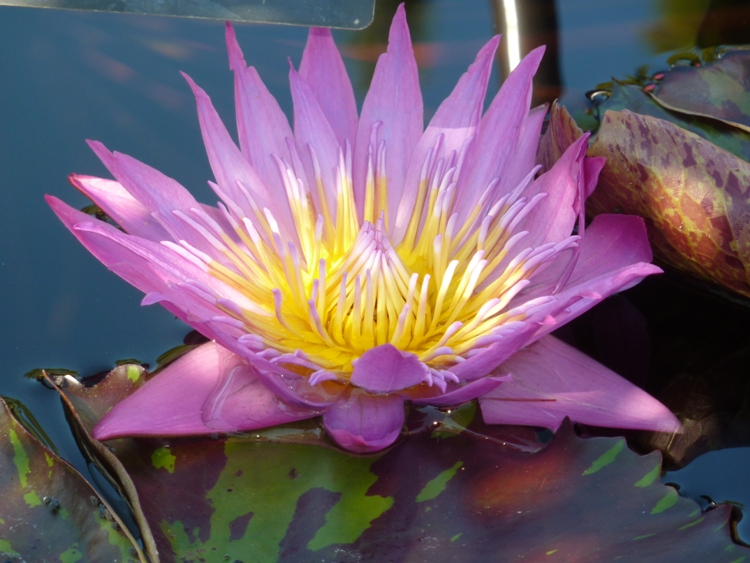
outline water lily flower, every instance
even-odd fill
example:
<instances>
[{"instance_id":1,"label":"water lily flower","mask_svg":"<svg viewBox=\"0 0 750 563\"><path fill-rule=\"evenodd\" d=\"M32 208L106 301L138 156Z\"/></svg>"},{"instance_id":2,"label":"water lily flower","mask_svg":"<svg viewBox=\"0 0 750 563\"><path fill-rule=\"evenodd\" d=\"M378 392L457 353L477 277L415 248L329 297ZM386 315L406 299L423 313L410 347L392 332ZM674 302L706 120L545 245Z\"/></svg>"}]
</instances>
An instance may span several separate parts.
<instances>
[{"instance_id":1,"label":"water lily flower","mask_svg":"<svg viewBox=\"0 0 750 563\"><path fill-rule=\"evenodd\" d=\"M490 40L424 129L421 91L403 5L392 23L387 52L380 57L359 116L352 87L329 30L311 29L299 69L290 68L294 129L240 50L232 27L227 25L228 60L234 72L239 149L221 122L206 93L185 75L196 98L201 129L215 180L209 183L220 200L216 208L200 204L180 184L127 155L110 152L99 142L89 144L116 180L74 175L70 181L104 210L121 229L77 211L50 195L47 202L81 243L113 271L146 293L143 304L159 303L211 339L164 370L112 410L97 424L93 435L101 440L125 436L174 436L250 430L321 415L327 433L344 448L358 452L376 451L392 444L402 431L406 402L417 405L455 405L479 397L485 420L557 427L565 416L596 425L674 431L680 424L667 409L644 392L577 351L546 335L608 296L660 271L653 265L642 219L628 216L600 216L585 228L583 203L594 187L603 161L585 157L586 137L574 143L551 169L541 174L534 160L546 107L530 109L531 83L544 49L533 50L507 79L483 116L484 99L498 38Z\"/></svg>"}]
</instances>

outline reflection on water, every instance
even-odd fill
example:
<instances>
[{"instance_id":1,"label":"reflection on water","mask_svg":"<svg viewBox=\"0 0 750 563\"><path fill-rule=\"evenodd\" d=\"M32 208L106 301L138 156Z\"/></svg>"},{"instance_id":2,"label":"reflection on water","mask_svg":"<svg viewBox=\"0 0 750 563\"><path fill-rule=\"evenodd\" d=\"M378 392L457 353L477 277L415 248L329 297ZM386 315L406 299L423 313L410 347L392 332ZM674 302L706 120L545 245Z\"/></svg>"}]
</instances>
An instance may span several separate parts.
<instances>
[{"instance_id":1,"label":"reflection on water","mask_svg":"<svg viewBox=\"0 0 750 563\"><path fill-rule=\"evenodd\" d=\"M87 138L101 140L111 149L130 154L172 176L205 201L213 201L206 183L212 176L203 149L192 97L178 70L185 71L209 92L217 109L233 129L233 87L223 44L224 22L0 7L0 47L3 75L0 90L0 299L5 328L0 343L4 371L0 377L0 394L19 398L30 408L63 457L73 461L85 474L86 466L70 438L56 395L21 376L36 367L69 367L87 375L111 368L118 358L133 357L152 364L160 353L180 343L187 329L159 307L139 307L141 294L108 272L83 249L45 207L42 194L51 193L82 208L87 203L65 181L70 172L107 175L83 141ZM747 13L729 0L609 0L605 11L595 0L525 0L517 2L521 55L542 43L550 46L536 83L536 104L559 97L575 111L585 107L584 92L613 76L632 74L642 63L664 68L664 50L724 39L749 42ZM420 69L427 117L431 116L479 49L505 20L498 10L501 0L414 0L406 4ZM254 65L284 110L291 116L291 101L287 84L287 56L298 65L306 37L306 29L280 26L244 25L236 29L248 62ZM336 32L360 105L378 55L385 49L387 27L398 1L379 1L374 25L365 32ZM503 41L489 91L496 91L509 50ZM683 358L673 357L678 369Z\"/></svg>"},{"instance_id":2,"label":"reflection on water","mask_svg":"<svg viewBox=\"0 0 750 563\"><path fill-rule=\"evenodd\" d=\"M747 483L747 471L750 466L750 447L711 451L696 459L689 465L680 471L668 472L663 481L677 484L681 494L697 501L704 509L714 503L721 503L728 502L734 504L744 511L745 516L738 525L738 531L741 537L747 541L750 536L750 525L747 520L746 512L750 507L750 496ZM721 472L720 480L715 477L717 471Z\"/></svg>"}]
</instances>

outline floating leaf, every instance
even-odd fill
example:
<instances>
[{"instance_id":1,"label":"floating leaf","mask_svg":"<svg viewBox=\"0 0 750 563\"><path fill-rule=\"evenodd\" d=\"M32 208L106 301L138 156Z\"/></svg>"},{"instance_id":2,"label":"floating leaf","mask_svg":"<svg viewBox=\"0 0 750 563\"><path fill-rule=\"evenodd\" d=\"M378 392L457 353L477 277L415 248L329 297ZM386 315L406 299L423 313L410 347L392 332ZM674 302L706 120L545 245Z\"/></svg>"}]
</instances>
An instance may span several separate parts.
<instances>
[{"instance_id":1,"label":"floating leaf","mask_svg":"<svg viewBox=\"0 0 750 563\"><path fill-rule=\"evenodd\" d=\"M45 378L45 382L55 388L60 394L76 435L78 443L88 458L93 462L129 505L133 517L140 528L143 545L151 563L159 563L160 559L151 530L144 516L135 486L122 464L107 446L91 438L90 431L93 426L112 406L145 383L147 372L141 365L122 365L117 367L94 386L88 388L76 379L67 377Z\"/></svg>"},{"instance_id":2,"label":"floating leaf","mask_svg":"<svg viewBox=\"0 0 750 563\"><path fill-rule=\"evenodd\" d=\"M652 246L660 259L677 268L728 288L745 296L750 296L748 277L750 270L750 164L734 156L693 134L665 121L623 110L605 113L600 129L588 152L589 156L604 156L608 161L600 176L599 186L590 199L588 210L593 214L617 212L640 215L646 219Z\"/></svg>"},{"instance_id":3,"label":"floating leaf","mask_svg":"<svg viewBox=\"0 0 750 563\"><path fill-rule=\"evenodd\" d=\"M640 215L646 220L650 240L656 256L661 262L750 298L750 164L692 133L661 119L622 110L605 112L598 132L588 150L587 155L607 158L597 188L587 202L587 212L592 215L603 213L622 213ZM565 108L553 108L550 125L541 145L537 160L546 166L581 133Z\"/></svg>"},{"instance_id":4,"label":"floating leaf","mask_svg":"<svg viewBox=\"0 0 750 563\"><path fill-rule=\"evenodd\" d=\"M144 514L158 546L161 561L353 561L376 554L379 560L422 561L452 561L525 560L597 562L606 560L649 562L684 562L686 557L730 563L750 554L747 549L731 543L728 524L731 508L725 505L704 514L693 501L679 497L674 489L659 484L660 455L637 456L628 450L623 439L578 439L567 422L547 447L533 455L502 445L510 433L500 427L487 427L473 417L474 407L470 405L449 414L431 409L413 412L406 438L382 455L354 456L320 442L310 422L270 430L277 436L296 432L292 442L280 443L268 434L237 435L223 439L119 440L108 442L134 482ZM92 401L87 410L90 415L104 411L94 389L71 385L62 391L77 405ZM529 439L529 429L521 429L518 442L538 451L540 442ZM120 373L115 380L102 382L112 388L129 383Z\"/></svg>"},{"instance_id":5,"label":"floating leaf","mask_svg":"<svg viewBox=\"0 0 750 563\"><path fill-rule=\"evenodd\" d=\"M727 52L719 59L709 64L698 66L674 67L668 72L654 91L655 97L660 104L669 109L701 116L714 118L744 130L750 132L750 50L734 50Z\"/></svg>"},{"instance_id":6,"label":"floating leaf","mask_svg":"<svg viewBox=\"0 0 750 563\"><path fill-rule=\"evenodd\" d=\"M617 111L625 109L641 114L665 120L673 123L686 130L696 134L701 137L743 159L750 161L750 132L731 126L719 121L688 113L667 109L655 100L653 96L638 86L614 81L608 98L597 105L598 114L603 116L606 111ZM666 77L671 77L676 70L666 73Z\"/></svg>"},{"instance_id":7,"label":"floating leaf","mask_svg":"<svg viewBox=\"0 0 750 563\"><path fill-rule=\"evenodd\" d=\"M60 561L64 562L87 561L145 561L137 544L119 519L78 472L39 442L13 418L4 401L0 399L0 514L0 557L4 561Z\"/></svg>"}]
</instances>

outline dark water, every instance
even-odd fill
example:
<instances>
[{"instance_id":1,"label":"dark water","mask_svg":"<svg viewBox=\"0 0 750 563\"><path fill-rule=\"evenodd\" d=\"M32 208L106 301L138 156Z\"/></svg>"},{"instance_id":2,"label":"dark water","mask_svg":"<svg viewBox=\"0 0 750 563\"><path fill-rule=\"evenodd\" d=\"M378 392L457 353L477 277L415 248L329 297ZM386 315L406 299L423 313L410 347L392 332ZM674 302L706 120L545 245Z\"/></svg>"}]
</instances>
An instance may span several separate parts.
<instances>
[{"instance_id":1,"label":"dark water","mask_svg":"<svg viewBox=\"0 0 750 563\"><path fill-rule=\"evenodd\" d=\"M139 307L141 295L94 260L59 223L43 201L44 193L53 194L80 208L87 203L65 180L69 173L107 174L83 141L88 138L147 162L182 183L205 201L213 203L206 181L212 177L202 145L192 97L178 70L185 71L207 90L225 121L233 128L233 90L223 42L224 22L0 7L0 312L4 324L0 337L0 394L22 400L37 417L63 456L85 471L85 464L68 432L56 394L22 377L25 372L38 367L66 367L87 375L111 368L116 359L133 358L153 364L158 354L180 343L188 329L159 307ZM576 112L585 106L584 92L613 76L633 74L640 65L651 64L654 70L665 68L666 52L703 42L735 39L742 20L717 17L730 2L647 0L607 0L605 11L595 0L524 0L519 3L522 54L539 44L548 44L548 55L537 81L537 104L559 97ZM418 56L427 115L431 114L502 20L487 0L427 0L406 4ZM298 65L307 30L282 26L241 25L236 29L247 61L255 66L288 115L292 103L287 88L287 56ZM748 449L735 448L668 477L674 483L684 479L683 493L750 504L750 484L743 476L748 466ZM384 49L388 23L397 3L379 1L375 25L364 32L336 32L361 104L377 54ZM672 367L674 379L697 365L662 333L652 347L661 364L646 365L646 376L657 379ZM672 291L668 282L657 282L624 299L646 310L646 331L661 319L653 294ZM724 302L695 298L709 314L702 329L711 334L711 323L725 326ZM729 314L741 333L748 334L748 314L733 308ZM680 304L678 314L688 314L693 295L674 285ZM749 446L750 433L740 424L733 441L724 445ZM489 89L496 92L506 51L505 46ZM719 364L735 351L711 347ZM670 382L644 383L655 394L668 388ZM747 518L739 533L750 540Z\"/></svg>"}]
</instances>

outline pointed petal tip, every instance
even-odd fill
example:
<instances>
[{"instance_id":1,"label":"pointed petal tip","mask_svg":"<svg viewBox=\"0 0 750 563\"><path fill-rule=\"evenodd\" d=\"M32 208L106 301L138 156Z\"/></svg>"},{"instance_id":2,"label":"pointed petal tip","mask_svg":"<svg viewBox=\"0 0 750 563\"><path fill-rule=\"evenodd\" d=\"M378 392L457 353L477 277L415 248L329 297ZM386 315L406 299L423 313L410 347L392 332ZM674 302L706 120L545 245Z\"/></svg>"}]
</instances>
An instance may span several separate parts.
<instances>
[{"instance_id":1,"label":"pointed petal tip","mask_svg":"<svg viewBox=\"0 0 750 563\"><path fill-rule=\"evenodd\" d=\"M107 156L111 155L111 153L101 141L87 139L86 142L92 151L102 160Z\"/></svg>"},{"instance_id":2,"label":"pointed petal tip","mask_svg":"<svg viewBox=\"0 0 750 563\"><path fill-rule=\"evenodd\" d=\"M225 35L227 47L230 69L234 71L239 71L246 67L246 65L243 54L236 37L236 33L230 21L227 21Z\"/></svg>"},{"instance_id":3,"label":"pointed petal tip","mask_svg":"<svg viewBox=\"0 0 750 563\"><path fill-rule=\"evenodd\" d=\"M186 81L195 95L197 96L199 92L204 92L187 73L181 70L180 73Z\"/></svg>"},{"instance_id":4,"label":"pointed petal tip","mask_svg":"<svg viewBox=\"0 0 750 563\"><path fill-rule=\"evenodd\" d=\"M96 440L102 442L122 437L126 437L127 434L118 433L117 428L113 428L111 424L102 424L101 422L95 426L91 432L91 436Z\"/></svg>"},{"instance_id":5,"label":"pointed petal tip","mask_svg":"<svg viewBox=\"0 0 750 563\"><path fill-rule=\"evenodd\" d=\"M181 74L188 84L199 106L199 114L201 104L211 104L210 97L203 88L200 87L186 72L180 71Z\"/></svg>"},{"instance_id":6,"label":"pointed petal tip","mask_svg":"<svg viewBox=\"0 0 750 563\"><path fill-rule=\"evenodd\" d=\"M644 391L576 349L550 336L546 336L529 347L517 353L502 365L515 373L515 382L499 386L479 400L483 417L488 424L519 424L546 427L555 430L567 416L579 423L600 427L668 432L679 432L681 427L678 419L667 407Z\"/></svg>"},{"instance_id":7,"label":"pointed petal tip","mask_svg":"<svg viewBox=\"0 0 750 563\"><path fill-rule=\"evenodd\" d=\"M546 51L546 45L540 45L532 50L524 56L522 60L522 64L526 64L534 66L534 72L536 72L536 69L541 61Z\"/></svg>"},{"instance_id":8,"label":"pointed petal tip","mask_svg":"<svg viewBox=\"0 0 750 563\"><path fill-rule=\"evenodd\" d=\"M68 174L68 182L87 196L86 188L86 184L90 182L114 181L103 178L89 175L85 174L73 173Z\"/></svg>"},{"instance_id":9,"label":"pointed petal tip","mask_svg":"<svg viewBox=\"0 0 750 563\"><path fill-rule=\"evenodd\" d=\"M95 219L75 209L57 197L49 194L44 195L45 200L52 210L68 229L73 230L76 224L84 217L89 217L93 222Z\"/></svg>"},{"instance_id":10,"label":"pointed petal tip","mask_svg":"<svg viewBox=\"0 0 750 563\"><path fill-rule=\"evenodd\" d=\"M490 65L492 60L499 45L501 37L500 35L495 35L480 49L475 58L474 62L471 66L481 63L484 65ZM491 71L491 67L487 67L487 72Z\"/></svg>"},{"instance_id":11,"label":"pointed petal tip","mask_svg":"<svg viewBox=\"0 0 750 563\"><path fill-rule=\"evenodd\" d=\"M539 56L541 57L546 51L546 45L542 44L531 50L527 55Z\"/></svg>"},{"instance_id":12,"label":"pointed petal tip","mask_svg":"<svg viewBox=\"0 0 750 563\"><path fill-rule=\"evenodd\" d=\"M576 161L582 161L585 156L586 151L588 146L588 140L591 134L590 132L586 132L573 142L568 148L566 152L571 150L571 154L573 154Z\"/></svg>"},{"instance_id":13,"label":"pointed petal tip","mask_svg":"<svg viewBox=\"0 0 750 563\"><path fill-rule=\"evenodd\" d=\"M394 16L394 23L397 19L400 20L404 20L405 22L406 17L405 6L405 2L403 2L398 5L396 12Z\"/></svg>"},{"instance_id":14,"label":"pointed petal tip","mask_svg":"<svg viewBox=\"0 0 750 563\"><path fill-rule=\"evenodd\" d=\"M389 39L388 52L392 52L392 46L397 50L407 47L411 49L411 41L410 32L407 21L405 8L405 4L401 3L397 9L391 24L389 35Z\"/></svg>"}]
</instances>

